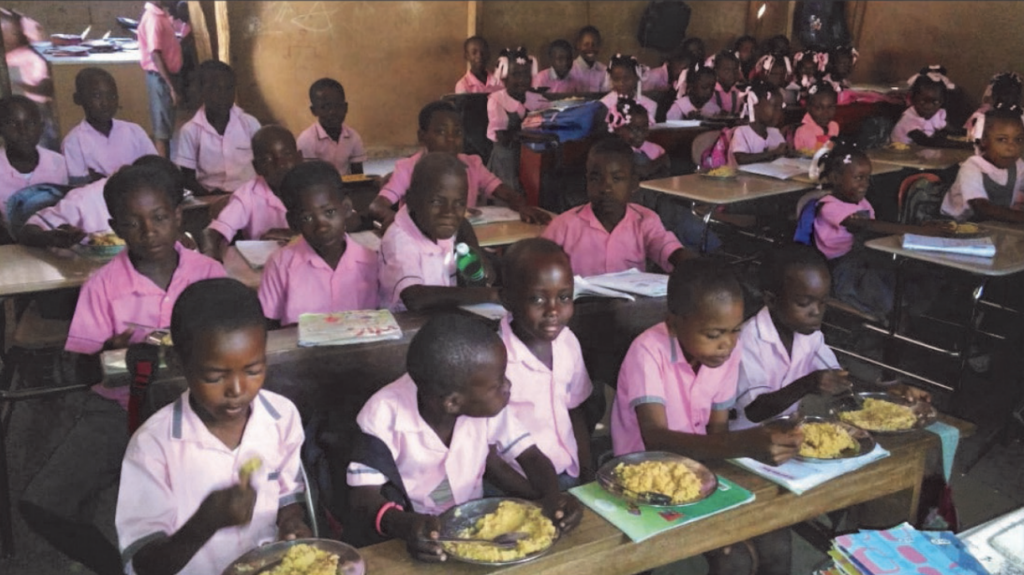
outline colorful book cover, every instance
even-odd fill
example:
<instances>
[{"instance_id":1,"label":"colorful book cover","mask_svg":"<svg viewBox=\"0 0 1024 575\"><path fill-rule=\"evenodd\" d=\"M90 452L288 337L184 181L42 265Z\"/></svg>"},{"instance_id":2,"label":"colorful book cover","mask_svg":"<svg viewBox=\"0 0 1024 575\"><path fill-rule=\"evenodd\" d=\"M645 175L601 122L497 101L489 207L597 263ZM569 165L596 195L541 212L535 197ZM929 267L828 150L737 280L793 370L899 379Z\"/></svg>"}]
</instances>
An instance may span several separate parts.
<instances>
[{"instance_id":1,"label":"colorful book cover","mask_svg":"<svg viewBox=\"0 0 1024 575\"><path fill-rule=\"evenodd\" d=\"M598 483L594 482L570 489L569 492L595 512L600 515L626 534L632 541L638 543L658 534L753 501L755 497L751 492L724 478L719 475L717 490L705 500L684 506L663 508L647 506L632 506L620 498L605 491Z\"/></svg>"},{"instance_id":2,"label":"colorful book cover","mask_svg":"<svg viewBox=\"0 0 1024 575\"><path fill-rule=\"evenodd\" d=\"M361 310L319 314L302 314L299 318L299 338L298 345L302 347L355 344L398 339L402 338L402 332L392 313L387 310Z\"/></svg>"},{"instance_id":3,"label":"colorful book cover","mask_svg":"<svg viewBox=\"0 0 1024 575\"><path fill-rule=\"evenodd\" d=\"M852 562L866 575L979 575L976 571L962 566L948 555L927 537L908 524L904 523L891 529L878 531L864 530L854 534L840 536L835 539L835 544L841 553Z\"/></svg>"}]
</instances>

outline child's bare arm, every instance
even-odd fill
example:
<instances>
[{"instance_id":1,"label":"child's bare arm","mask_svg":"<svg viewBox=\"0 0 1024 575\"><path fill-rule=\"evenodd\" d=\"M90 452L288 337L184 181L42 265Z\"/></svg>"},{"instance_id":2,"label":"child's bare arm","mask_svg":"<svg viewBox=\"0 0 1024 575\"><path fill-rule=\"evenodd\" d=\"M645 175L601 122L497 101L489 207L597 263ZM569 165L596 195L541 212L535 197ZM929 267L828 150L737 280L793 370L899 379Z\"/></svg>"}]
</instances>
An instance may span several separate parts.
<instances>
[{"instance_id":1,"label":"child's bare arm","mask_svg":"<svg viewBox=\"0 0 1024 575\"><path fill-rule=\"evenodd\" d=\"M369 205L368 211L372 219L382 222L382 229L386 230L394 220L396 213L392 208L391 202L383 196L379 195Z\"/></svg>"},{"instance_id":2,"label":"child's bare arm","mask_svg":"<svg viewBox=\"0 0 1024 575\"><path fill-rule=\"evenodd\" d=\"M590 443L591 439L585 416L584 410L582 405L569 411L570 419L572 423L573 431L577 444L578 456L580 468L579 480L581 484L586 483L593 480L596 472L591 452Z\"/></svg>"},{"instance_id":3,"label":"child's bare arm","mask_svg":"<svg viewBox=\"0 0 1024 575\"><path fill-rule=\"evenodd\" d=\"M226 251L229 246L230 241L219 232L208 227L202 231L202 243L201 250L203 254L222 262Z\"/></svg>"},{"instance_id":4,"label":"child's bare arm","mask_svg":"<svg viewBox=\"0 0 1024 575\"><path fill-rule=\"evenodd\" d=\"M697 252L683 248L679 248L670 255L668 260L674 267L679 265L686 260L696 258L701 256Z\"/></svg>"},{"instance_id":5,"label":"child's bare arm","mask_svg":"<svg viewBox=\"0 0 1024 575\"><path fill-rule=\"evenodd\" d=\"M181 97L174 84L171 80L171 76L166 66L161 50L154 50L152 53L152 60L155 67L162 80L166 83L171 92L172 105L176 107L179 105Z\"/></svg>"},{"instance_id":6,"label":"child's bare arm","mask_svg":"<svg viewBox=\"0 0 1024 575\"><path fill-rule=\"evenodd\" d=\"M20 230L18 239L21 244L34 247L47 247L68 248L80 242L87 235L79 228L65 224L53 230L45 230L35 224L26 224Z\"/></svg>"},{"instance_id":7,"label":"child's bare arm","mask_svg":"<svg viewBox=\"0 0 1024 575\"><path fill-rule=\"evenodd\" d=\"M496 486L501 491L512 496L521 497L527 499L538 499L542 496L533 487L528 480L498 455L496 447L492 445L487 458L485 478Z\"/></svg>"},{"instance_id":8,"label":"child's bare arm","mask_svg":"<svg viewBox=\"0 0 1024 575\"><path fill-rule=\"evenodd\" d=\"M305 518L305 509L300 503L294 503L279 509L277 518L278 534L278 540L289 540L312 537L313 533L306 523Z\"/></svg>"},{"instance_id":9,"label":"child's bare arm","mask_svg":"<svg viewBox=\"0 0 1024 575\"><path fill-rule=\"evenodd\" d=\"M567 531L576 527L582 517L582 510L577 500L573 497L559 492L557 475L553 466L548 458L535 445L528 448L516 458L532 486L540 495L546 516L553 521L560 530Z\"/></svg>"},{"instance_id":10,"label":"child's bare arm","mask_svg":"<svg viewBox=\"0 0 1024 575\"><path fill-rule=\"evenodd\" d=\"M436 308L451 308L463 305L469 305L481 303L501 303L497 289L492 287L455 287L415 285L406 288L401 292L400 296L407 309L411 311L419 311Z\"/></svg>"},{"instance_id":11,"label":"child's bare arm","mask_svg":"<svg viewBox=\"0 0 1024 575\"><path fill-rule=\"evenodd\" d=\"M975 219L984 220L995 220L1013 223L1024 223L1024 211L1017 209L997 205L986 199L982 198L969 200L968 203L975 216Z\"/></svg>"},{"instance_id":12,"label":"child's bare arm","mask_svg":"<svg viewBox=\"0 0 1024 575\"><path fill-rule=\"evenodd\" d=\"M417 513L410 510L405 511L393 507L380 518L381 531L386 535L406 541L407 549L411 556L419 560L433 562L444 561L446 556L439 542L433 540L440 536L440 523L436 517ZM380 494L380 486L351 487L349 500L350 506L364 524L374 525L379 511L389 501Z\"/></svg>"},{"instance_id":13,"label":"child's bare arm","mask_svg":"<svg viewBox=\"0 0 1024 575\"><path fill-rule=\"evenodd\" d=\"M195 169L182 167L179 166L182 174L185 189L190 190L196 195L208 195L213 193L217 190L208 190L198 182L196 171Z\"/></svg>"},{"instance_id":14,"label":"child's bare arm","mask_svg":"<svg viewBox=\"0 0 1024 575\"><path fill-rule=\"evenodd\" d=\"M742 165L754 163L771 161L776 159L785 154L786 150L785 144L781 144L774 148L770 148L760 153L734 152L734 156L738 165Z\"/></svg>"},{"instance_id":15,"label":"child's bare arm","mask_svg":"<svg viewBox=\"0 0 1024 575\"><path fill-rule=\"evenodd\" d=\"M963 142L948 139L948 130L940 130L936 132L931 136L927 136L922 130L915 130L908 133L907 135L914 143L925 147L938 148L956 148L969 149L973 148L973 144L969 142Z\"/></svg>"},{"instance_id":16,"label":"child's bare arm","mask_svg":"<svg viewBox=\"0 0 1024 575\"><path fill-rule=\"evenodd\" d=\"M816 391L820 391L831 394L839 393L850 388L849 382L846 378L848 372L841 370L819 370L799 378L788 385L774 392L763 394L759 396L745 408L745 416L752 422L758 423L781 413L805 396Z\"/></svg>"},{"instance_id":17,"label":"child's bare arm","mask_svg":"<svg viewBox=\"0 0 1024 575\"><path fill-rule=\"evenodd\" d=\"M520 213L522 221L529 223L547 224L552 219L550 214L534 206L528 206L523 195L518 193L506 184L502 183L493 192L494 197L507 203L510 208Z\"/></svg>"}]
</instances>

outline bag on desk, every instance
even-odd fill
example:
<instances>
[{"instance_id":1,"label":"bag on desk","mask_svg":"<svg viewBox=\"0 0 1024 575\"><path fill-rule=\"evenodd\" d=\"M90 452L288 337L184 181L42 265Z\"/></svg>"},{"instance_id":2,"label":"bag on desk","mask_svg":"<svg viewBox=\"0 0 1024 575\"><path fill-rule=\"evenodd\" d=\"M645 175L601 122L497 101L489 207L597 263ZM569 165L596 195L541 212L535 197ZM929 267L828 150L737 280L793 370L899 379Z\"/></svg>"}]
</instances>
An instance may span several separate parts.
<instances>
[{"instance_id":1,"label":"bag on desk","mask_svg":"<svg viewBox=\"0 0 1024 575\"><path fill-rule=\"evenodd\" d=\"M553 109L545 110L541 115L542 121L537 131L557 135L561 142L583 139L589 135L594 128L595 120L604 109L604 105L597 101L593 101L561 110Z\"/></svg>"}]
</instances>

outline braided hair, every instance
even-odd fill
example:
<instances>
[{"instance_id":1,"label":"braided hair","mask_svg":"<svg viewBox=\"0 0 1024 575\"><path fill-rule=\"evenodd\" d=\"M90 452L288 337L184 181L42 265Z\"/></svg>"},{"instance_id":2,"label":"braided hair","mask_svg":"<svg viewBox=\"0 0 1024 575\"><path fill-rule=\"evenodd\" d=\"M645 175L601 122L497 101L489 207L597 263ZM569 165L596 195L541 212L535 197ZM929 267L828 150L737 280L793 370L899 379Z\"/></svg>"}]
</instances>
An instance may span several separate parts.
<instances>
[{"instance_id":1,"label":"braided hair","mask_svg":"<svg viewBox=\"0 0 1024 575\"><path fill-rule=\"evenodd\" d=\"M810 175L814 179L823 180L843 169L844 166L851 164L857 159L869 160L866 154L853 140L846 140L839 137L833 137L830 142L821 148L812 160L812 167Z\"/></svg>"},{"instance_id":2,"label":"braided hair","mask_svg":"<svg viewBox=\"0 0 1024 575\"><path fill-rule=\"evenodd\" d=\"M507 78L511 70L512 65L522 65L530 67L531 74L531 78L537 74L537 63L536 59L529 55L525 47L520 46L513 48L505 48L500 51L495 73L498 78L503 80Z\"/></svg>"},{"instance_id":3,"label":"braided hair","mask_svg":"<svg viewBox=\"0 0 1024 575\"><path fill-rule=\"evenodd\" d=\"M635 96L638 100L641 95L641 84L647 72L647 67L643 65L633 56L626 54L617 53L609 60L607 71L610 76L614 68L619 67L624 68L632 72L636 76L637 84Z\"/></svg>"},{"instance_id":4,"label":"braided hair","mask_svg":"<svg viewBox=\"0 0 1024 575\"><path fill-rule=\"evenodd\" d=\"M698 78L705 75L709 76L715 80L716 74L714 68L703 62L698 61L681 73L674 86L677 92L677 99L684 97L688 94L687 84L690 82L696 83Z\"/></svg>"}]
</instances>

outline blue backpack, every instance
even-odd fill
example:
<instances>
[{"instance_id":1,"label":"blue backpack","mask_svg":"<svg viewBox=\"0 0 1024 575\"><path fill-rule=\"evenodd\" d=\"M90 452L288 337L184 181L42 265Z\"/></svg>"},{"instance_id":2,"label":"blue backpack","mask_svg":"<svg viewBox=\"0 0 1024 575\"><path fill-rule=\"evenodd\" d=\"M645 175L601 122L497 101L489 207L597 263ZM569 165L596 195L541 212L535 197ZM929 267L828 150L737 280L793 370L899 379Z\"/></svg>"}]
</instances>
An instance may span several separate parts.
<instances>
[{"instance_id":1,"label":"blue backpack","mask_svg":"<svg viewBox=\"0 0 1024 575\"><path fill-rule=\"evenodd\" d=\"M821 197L809 199L800 210L795 232L793 238L795 242L814 247L814 223L816 216L817 206Z\"/></svg>"},{"instance_id":2,"label":"blue backpack","mask_svg":"<svg viewBox=\"0 0 1024 575\"><path fill-rule=\"evenodd\" d=\"M604 112L604 105L599 101L592 101L560 110L550 109L542 112L542 122L538 130L542 132L557 135L561 142L583 139L589 136L594 127L596 118Z\"/></svg>"},{"instance_id":3,"label":"blue backpack","mask_svg":"<svg viewBox=\"0 0 1024 575\"><path fill-rule=\"evenodd\" d=\"M8 198L6 205L7 221L11 235L16 238L20 230L30 217L40 210L54 205L60 201L71 187L52 184L36 184L21 189Z\"/></svg>"}]
</instances>

